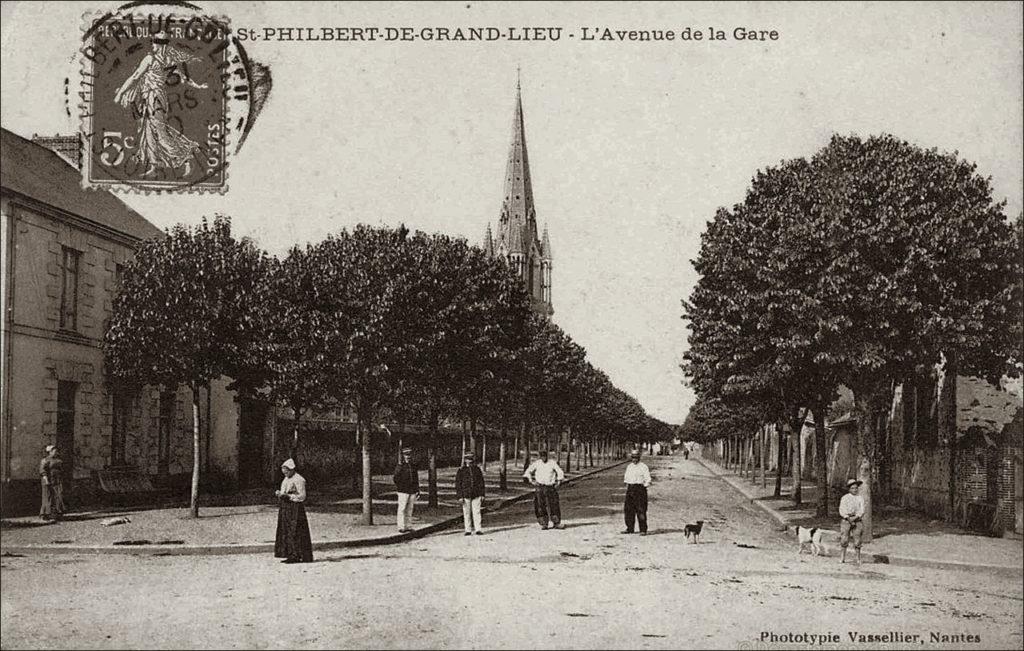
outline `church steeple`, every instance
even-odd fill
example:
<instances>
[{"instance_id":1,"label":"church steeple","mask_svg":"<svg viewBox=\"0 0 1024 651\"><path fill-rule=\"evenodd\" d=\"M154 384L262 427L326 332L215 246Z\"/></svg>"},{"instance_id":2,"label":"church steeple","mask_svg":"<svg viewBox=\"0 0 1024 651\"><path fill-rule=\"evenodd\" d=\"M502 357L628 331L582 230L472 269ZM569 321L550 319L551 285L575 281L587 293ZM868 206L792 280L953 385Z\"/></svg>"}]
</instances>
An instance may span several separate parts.
<instances>
[{"instance_id":1,"label":"church steeple","mask_svg":"<svg viewBox=\"0 0 1024 651\"><path fill-rule=\"evenodd\" d=\"M511 138L506 166L504 190L496 241L493 245L494 254L504 257L509 261L513 270L522 278L530 295L533 308L536 312L549 317L553 313L550 290L551 276L550 243L546 235L543 242L539 239L525 129L521 84L518 69Z\"/></svg>"},{"instance_id":2,"label":"church steeple","mask_svg":"<svg viewBox=\"0 0 1024 651\"><path fill-rule=\"evenodd\" d=\"M523 230L524 240L531 241L536 238L535 212L522 105L521 85L517 77L516 94L512 127L511 140L506 167L502 213L502 222L510 227L517 227Z\"/></svg>"}]
</instances>

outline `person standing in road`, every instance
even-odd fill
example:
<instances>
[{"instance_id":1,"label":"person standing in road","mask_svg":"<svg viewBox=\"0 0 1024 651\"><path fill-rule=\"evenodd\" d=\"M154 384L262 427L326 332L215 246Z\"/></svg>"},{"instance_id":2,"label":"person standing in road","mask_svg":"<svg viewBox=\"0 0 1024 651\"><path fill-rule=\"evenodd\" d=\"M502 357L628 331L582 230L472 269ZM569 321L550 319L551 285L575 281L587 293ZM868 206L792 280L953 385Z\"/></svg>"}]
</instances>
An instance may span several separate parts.
<instances>
[{"instance_id":1,"label":"person standing in road","mask_svg":"<svg viewBox=\"0 0 1024 651\"><path fill-rule=\"evenodd\" d=\"M849 479L846 484L848 493L842 497L839 506L839 514L842 519L840 529L840 545L842 549L841 562L845 564L847 548L852 537L856 555L856 563L860 565L863 527L862 521L865 511L865 506L863 497L859 495L859 487L863 482L856 479Z\"/></svg>"},{"instance_id":2,"label":"person standing in road","mask_svg":"<svg viewBox=\"0 0 1024 651\"><path fill-rule=\"evenodd\" d=\"M638 450L634 450L631 454L631 463L627 465L624 477L626 488L624 511L626 529L621 533L626 534L634 534L634 523L638 522L640 535L646 535L648 530L647 518L648 496L648 489L652 481L648 466L640 461L642 453Z\"/></svg>"},{"instance_id":3,"label":"person standing in road","mask_svg":"<svg viewBox=\"0 0 1024 651\"><path fill-rule=\"evenodd\" d=\"M41 497L40 518L45 521L60 521L65 511L65 506L63 496L62 469L62 462L58 455L57 447L48 444L45 449L45 455L40 464L39 469L41 484Z\"/></svg>"},{"instance_id":4,"label":"person standing in road","mask_svg":"<svg viewBox=\"0 0 1024 651\"><path fill-rule=\"evenodd\" d=\"M393 477L398 499L397 510L397 526L400 533L411 531L411 527L414 508L420 492L418 477L418 471L411 462L412 448L403 448L401 452L401 460L396 467Z\"/></svg>"},{"instance_id":5,"label":"person standing in road","mask_svg":"<svg viewBox=\"0 0 1024 651\"><path fill-rule=\"evenodd\" d=\"M463 510L465 535L469 536L473 534L483 535L481 515L482 503L485 493L485 482L483 472L475 462L474 453L466 453L463 458L463 464L456 473L455 482L456 498L460 500Z\"/></svg>"},{"instance_id":6,"label":"person standing in road","mask_svg":"<svg viewBox=\"0 0 1024 651\"><path fill-rule=\"evenodd\" d=\"M284 563L304 563L313 561L311 537L308 521L304 506L307 495L305 479L296 470L295 462L289 457L282 465L281 471L284 476L280 489L274 492L280 503L275 545L275 558L284 558Z\"/></svg>"},{"instance_id":7,"label":"person standing in road","mask_svg":"<svg viewBox=\"0 0 1024 651\"><path fill-rule=\"evenodd\" d=\"M565 525L561 523L561 518L558 488L564 479L564 473L555 460L549 460L549 452L542 449L539 453L540 458L536 460L528 467L523 476L535 489L534 502L535 514L540 525L543 530L549 529L548 523L550 518L551 528L564 529Z\"/></svg>"}]
</instances>

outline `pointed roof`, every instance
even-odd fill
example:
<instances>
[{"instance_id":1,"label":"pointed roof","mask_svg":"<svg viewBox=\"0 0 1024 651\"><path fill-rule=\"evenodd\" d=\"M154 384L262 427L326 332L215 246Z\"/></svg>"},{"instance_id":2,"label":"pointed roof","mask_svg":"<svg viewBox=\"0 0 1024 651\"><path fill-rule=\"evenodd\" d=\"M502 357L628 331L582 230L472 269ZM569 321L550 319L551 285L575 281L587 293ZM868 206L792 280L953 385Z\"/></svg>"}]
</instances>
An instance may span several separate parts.
<instances>
[{"instance_id":1,"label":"pointed roof","mask_svg":"<svg viewBox=\"0 0 1024 651\"><path fill-rule=\"evenodd\" d=\"M533 195L525 133L521 94L521 86L517 78L516 98L512 126L511 140L506 168L502 213L502 217L508 221L502 225L510 229L530 229L522 234L524 238L533 240L536 236L534 221L535 215Z\"/></svg>"},{"instance_id":2,"label":"pointed roof","mask_svg":"<svg viewBox=\"0 0 1024 651\"><path fill-rule=\"evenodd\" d=\"M484 251L489 255L494 256L494 242L491 229L489 222L488 223L486 229L483 245Z\"/></svg>"},{"instance_id":3,"label":"pointed roof","mask_svg":"<svg viewBox=\"0 0 1024 651\"><path fill-rule=\"evenodd\" d=\"M549 261L553 260L550 240L546 224L543 232L542 243L542 260Z\"/></svg>"},{"instance_id":4,"label":"pointed roof","mask_svg":"<svg viewBox=\"0 0 1024 651\"><path fill-rule=\"evenodd\" d=\"M512 228L509 232L510 236L507 242L507 254L522 254L526 253L526 247L524 241L522 228Z\"/></svg>"}]
</instances>

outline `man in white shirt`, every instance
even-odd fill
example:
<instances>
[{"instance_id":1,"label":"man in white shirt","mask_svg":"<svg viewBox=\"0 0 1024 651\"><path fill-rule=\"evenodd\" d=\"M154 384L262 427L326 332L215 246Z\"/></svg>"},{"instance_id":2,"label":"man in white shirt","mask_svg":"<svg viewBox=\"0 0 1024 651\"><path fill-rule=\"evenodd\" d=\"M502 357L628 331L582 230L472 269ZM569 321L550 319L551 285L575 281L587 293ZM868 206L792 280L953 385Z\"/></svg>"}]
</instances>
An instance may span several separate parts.
<instances>
[{"instance_id":1,"label":"man in white shirt","mask_svg":"<svg viewBox=\"0 0 1024 651\"><path fill-rule=\"evenodd\" d=\"M860 565L863 526L862 521L865 511L864 499L859 494L859 487L863 482L856 479L849 479L847 483L848 493L842 497L839 506L839 514L842 519L840 530L840 545L842 549L841 563L845 563L847 548L852 536L857 555L856 562Z\"/></svg>"},{"instance_id":2,"label":"man in white shirt","mask_svg":"<svg viewBox=\"0 0 1024 651\"><path fill-rule=\"evenodd\" d=\"M536 460L528 467L523 476L535 489L534 503L537 520L544 531L548 529L549 516L553 529L564 529L565 525L561 521L558 487L564 479L564 473L555 460L549 460L549 454L547 450L540 450L540 458Z\"/></svg>"},{"instance_id":3,"label":"man in white shirt","mask_svg":"<svg viewBox=\"0 0 1024 651\"><path fill-rule=\"evenodd\" d=\"M627 465L624 477L626 491L624 509L626 528L622 534L634 534L634 523L639 522L640 535L646 535L648 530L647 519L648 496L647 489L652 481L649 469L646 464L640 462L641 454L639 450L634 450L631 455L631 463Z\"/></svg>"}]
</instances>

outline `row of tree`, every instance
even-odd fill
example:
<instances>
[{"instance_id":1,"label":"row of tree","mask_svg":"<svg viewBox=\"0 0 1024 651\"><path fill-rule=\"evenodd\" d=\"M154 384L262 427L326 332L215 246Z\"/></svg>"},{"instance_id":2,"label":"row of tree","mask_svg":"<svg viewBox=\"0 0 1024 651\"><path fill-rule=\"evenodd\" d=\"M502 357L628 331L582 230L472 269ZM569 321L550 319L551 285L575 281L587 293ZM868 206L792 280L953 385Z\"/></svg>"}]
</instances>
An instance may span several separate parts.
<instances>
[{"instance_id":1,"label":"row of tree","mask_svg":"<svg viewBox=\"0 0 1024 651\"><path fill-rule=\"evenodd\" d=\"M1021 367L1022 309L1022 218L1011 224L1004 212L1005 204L993 200L990 181L958 155L923 149L888 135L866 138L836 136L810 159L797 158L757 172L742 203L718 210L702 236L700 254L693 264L701 278L683 307L690 332L683 367L698 396L684 432L703 440L753 434L761 424L775 423L798 435L808 415L814 416L819 490L818 514L827 515L829 499L825 467L826 415L841 385L852 389L860 462L858 475L869 508L864 521L868 540L871 534L871 480L879 449L879 426L891 403L894 386L942 362L946 374L971 374L997 382L1004 374L1017 375Z\"/></svg>"},{"instance_id":2,"label":"row of tree","mask_svg":"<svg viewBox=\"0 0 1024 651\"><path fill-rule=\"evenodd\" d=\"M246 395L260 395L293 411L292 454L298 456L302 416L341 404L353 407L362 454L363 520L371 524L371 433L385 416L429 425L429 500L437 504L435 448L440 425L447 419L468 420L474 441L478 422L501 430L501 483L506 483L505 435L508 431L535 432L590 441L649 441L668 437L669 426L647 415L637 401L617 388L585 359L585 351L555 325L531 312L523 284L504 263L459 239L398 229L359 226L274 258L249 241L232 237L230 219L219 217L194 228L177 226L163 238L146 242L124 272L105 341L109 377L121 384L187 385L192 389L194 452L191 509L198 516L200 427L199 392L212 380L225 376L233 379L232 388Z\"/></svg>"}]
</instances>

